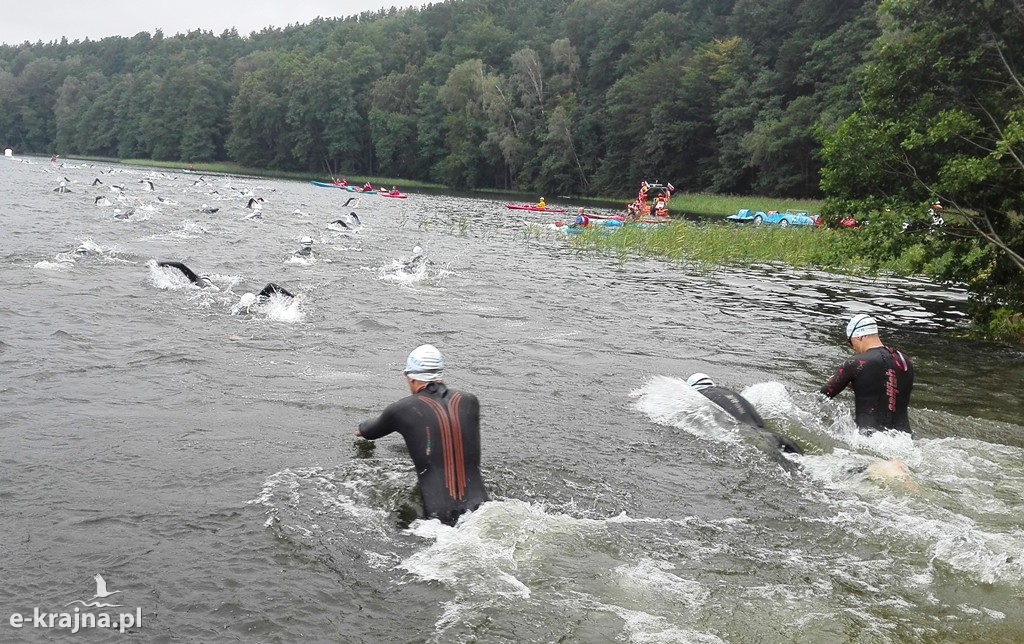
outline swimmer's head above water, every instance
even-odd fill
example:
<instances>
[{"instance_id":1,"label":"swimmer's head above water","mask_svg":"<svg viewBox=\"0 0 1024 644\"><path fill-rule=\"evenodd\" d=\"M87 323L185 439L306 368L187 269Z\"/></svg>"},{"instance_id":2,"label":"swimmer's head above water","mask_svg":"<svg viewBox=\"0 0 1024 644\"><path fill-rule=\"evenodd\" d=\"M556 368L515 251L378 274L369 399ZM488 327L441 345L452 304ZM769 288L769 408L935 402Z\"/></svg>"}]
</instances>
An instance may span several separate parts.
<instances>
[{"instance_id":1,"label":"swimmer's head above water","mask_svg":"<svg viewBox=\"0 0 1024 644\"><path fill-rule=\"evenodd\" d=\"M409 354L404 372L409 381L411 387L413 382L420 383L441 382L443 377L444 359L440 351L432 345L426 343L416 348Z\"/></svg>"},{"instance_id":2,"label":"swimmer's head above water","mask_svg":"<svg viewBox=\"0 0 1024 644\"><path fill-rule=\"evenodd\" d=\"M698 391L715 386L715 385L711 378L706 374L698 372L693 374L687 379L686 384Z\"/></svg>"},{"instance_id":3,"label":"swimmer's head above water","mask_svg":"<svg viewBox=\"0 0 1024 644\"><path fill-rule=\"evenodd\" d=\"M859 314L852 317L846 328L846 338L851 341L855 338L878 335L878 328L877 321L872 317L866 314Z\"/></svg>"}]
</instances>

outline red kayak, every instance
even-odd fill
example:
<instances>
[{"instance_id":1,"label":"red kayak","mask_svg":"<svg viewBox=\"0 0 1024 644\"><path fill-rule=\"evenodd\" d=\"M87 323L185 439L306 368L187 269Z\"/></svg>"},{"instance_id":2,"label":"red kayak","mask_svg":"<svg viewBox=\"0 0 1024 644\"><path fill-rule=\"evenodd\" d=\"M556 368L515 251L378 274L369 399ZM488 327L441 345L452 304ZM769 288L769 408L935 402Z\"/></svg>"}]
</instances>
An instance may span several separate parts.
<instances>
[{"instance_id":1,"label":"red kayak","mask_svg":"<svg viewBox=\"0 0 1024 644\"><path fill-rule=\"evenodd\" d=\"M401 193L397 192L393 193L389 192L382 192L377 193L382 197L390 198L407 199L408 195Z\"/></svg>"},{"instance_id":2,"label":"red kayak","mask_svg":"<svg viewBox=\"0 0 1024 644\"><path fill-rule=\"evenodd\" d=\"M562 209L546 207L548 208L540 208L534 205L524 204L517 205L515 204L509 204L505 207L511 210L523 210L537 212L564 213L567 210Z\"/></svg>"}]
</instances>

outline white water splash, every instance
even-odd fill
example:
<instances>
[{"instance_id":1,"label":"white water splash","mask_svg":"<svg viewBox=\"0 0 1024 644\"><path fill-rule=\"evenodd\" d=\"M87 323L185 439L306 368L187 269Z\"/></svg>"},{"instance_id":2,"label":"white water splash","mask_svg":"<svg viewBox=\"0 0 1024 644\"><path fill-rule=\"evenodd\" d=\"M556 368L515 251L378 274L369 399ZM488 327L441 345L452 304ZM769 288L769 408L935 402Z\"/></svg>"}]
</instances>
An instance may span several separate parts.
<instances>
[{"instance_id":1,"label":"white water splash","mask_svg":"<svg viewBox=\"0 0 1024 644\"><path fill-rule=\"evenodd\" d=\"M231 309L233 315L245 314L265 317L271 320L289 323L298 323L304 320L306 314L302 306L305 299L301 294L291 297L276 292L265 298L258 298L252 293L245 293Z\"/></svg>"},{"instance_id":2,"label":"white water splash","mask_svg":"<svg viewBox=\"0 0 1024 644\"><path fill-rule=\"evenodd\" d=\"M813 397L808 404L819 406L817 413L801 408L780 383L770 382L750 386L742 392L766 418L795 426L826 446L824 453L793 456L818 489L831 492L829 498L839 511L832 520L858 533L867 521L874 531L925 547L934 560L984 583L1018 582L1024 578L1024 529L1017 518L1024 498L1024 476L1017 467L1024 461L1024 450L967 439L914 440L909 433L895 431L877 432L865 437L858 431L849 414L829 420L836 402ZM682 429L696 436L720 442L734 442L729 433L716 426L715 415L704 409L704 397L680 379L657 376L633 393L639 409L657 423ZM909 478L901 475L900 461L909 469Z\"/></svg>"},{"instance_id":3,"label":"white water splash","mask_svg":"<svg viewBox=\"0 0 1024 644\"><path fill-rule=\"evenodd\" d=\"M74 269L75 263L74 253L57 253L52 261L43 260L34 264L34 268L56 272L69 272Z\"/></svg>"},{"instance_id":4,"label":"white water splash","mask_svg":"<svg viewBox=\"0 0 1024 644\"><path fill-rule=\"evenodd\" d=\"M409 258L394 260L376 269L378 277L381 281L396 283L405 286L409 286L417 284L440 285L443 280L455 274L450 268L451 264L437 264L429 260L414 262Z\"/></svg>"},{"instance_id":5,"label":"white water splash","mask_svg":"<svg viewBox=\"0 0 1024 644\"><path fill-rule=\"evenodd\" d=\"M664 376L655 376L642 387L631 392L630 396L637 399L637 409L644 413L653 421L659 424L682 429L698 437L718 442L731 443L741 443L740 435L723 422L727 414L712 403L703 395L688 385L684 379Z\"/></svg>"}]
</instances>

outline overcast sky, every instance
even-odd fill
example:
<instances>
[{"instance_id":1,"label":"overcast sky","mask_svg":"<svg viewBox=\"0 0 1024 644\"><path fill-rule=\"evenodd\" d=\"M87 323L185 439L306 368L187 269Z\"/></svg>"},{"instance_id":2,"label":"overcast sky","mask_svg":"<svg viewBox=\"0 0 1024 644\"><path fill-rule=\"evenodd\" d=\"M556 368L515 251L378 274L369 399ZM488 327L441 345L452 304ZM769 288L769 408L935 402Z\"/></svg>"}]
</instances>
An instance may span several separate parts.
<instances>
[{"instance_id":1,"label":"overcast sky","mask_svg":"<svg viewBox=\"0 0 1024 644\"><path fill-rule=\"evenodd\" d=\"M269 26L282 27L296 23L307 23L317 17L340 17L383 8L427 5L427 0L162 0L153 3L142 0L43 0L39 2L4 2L0 15L0 42L8 44L58 40L65 36L71 41L87 38L94 40L113 35L132 36L141 31L154 32L159 27L167 37L199 28L217 34L234 26L242 36Z\"/></svg>"}]
</instances>

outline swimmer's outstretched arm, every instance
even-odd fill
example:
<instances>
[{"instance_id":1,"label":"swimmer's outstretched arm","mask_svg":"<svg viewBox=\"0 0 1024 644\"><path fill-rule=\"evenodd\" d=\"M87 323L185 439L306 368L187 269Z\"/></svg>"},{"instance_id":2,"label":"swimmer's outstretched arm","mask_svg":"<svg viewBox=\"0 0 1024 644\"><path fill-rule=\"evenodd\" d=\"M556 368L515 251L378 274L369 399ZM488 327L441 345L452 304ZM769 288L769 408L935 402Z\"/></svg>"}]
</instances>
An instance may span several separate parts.
<instances>
[{"instance_id":1,"label":"swimmer's outstretched arm","mask_svg":"<svg viewBox=\"0 0 1024 644\"><path fill-rule=\"evenodd\" d=\"M357 427L356 436L369 440L376 440L396 431L399 425L399 418L396 406L402 402L400 401L389 406L378 418L360 422Z\"/></svg>"}]
</instances>

